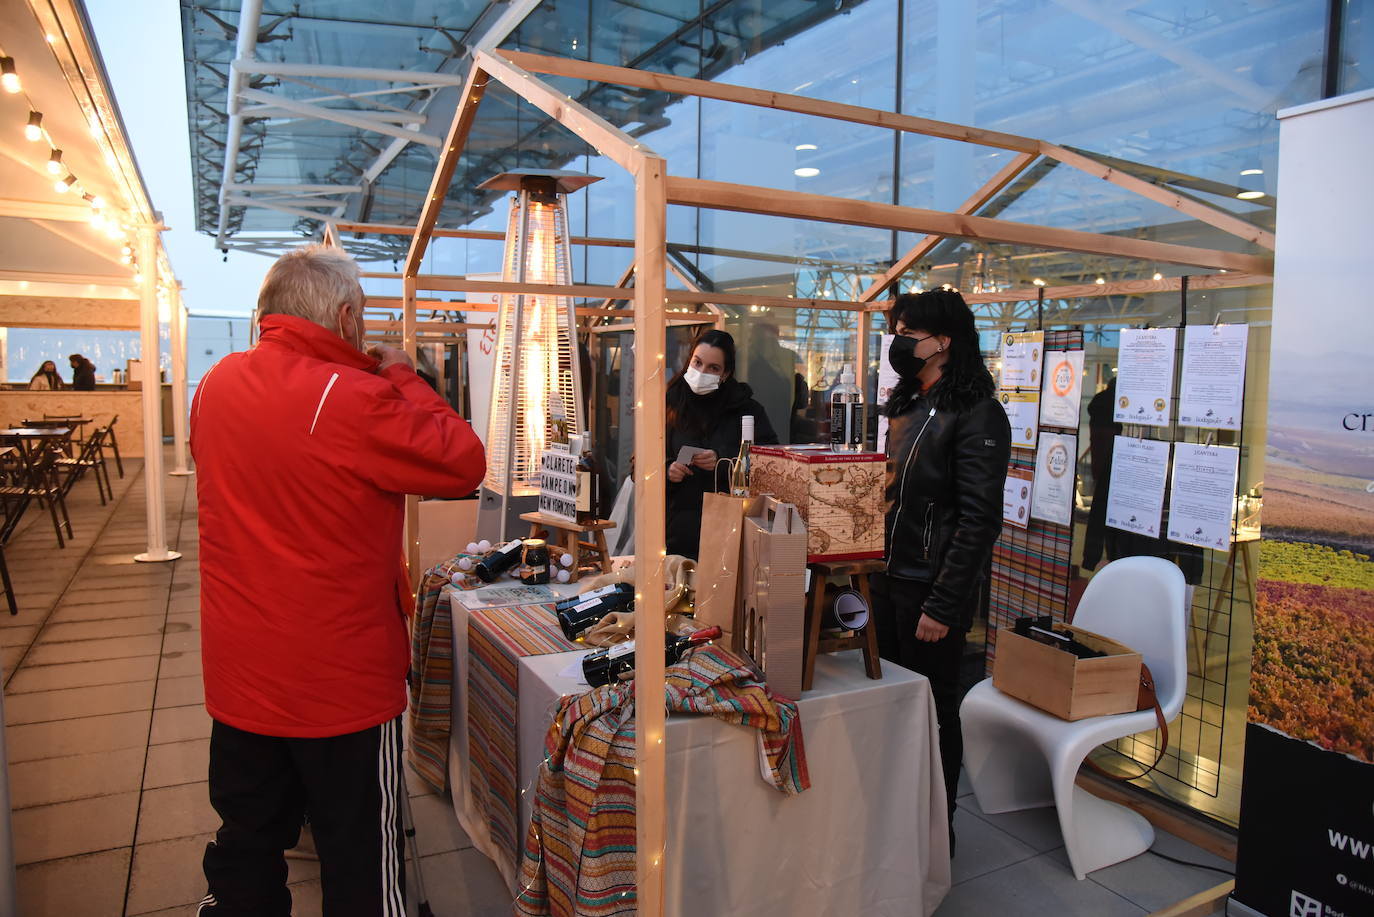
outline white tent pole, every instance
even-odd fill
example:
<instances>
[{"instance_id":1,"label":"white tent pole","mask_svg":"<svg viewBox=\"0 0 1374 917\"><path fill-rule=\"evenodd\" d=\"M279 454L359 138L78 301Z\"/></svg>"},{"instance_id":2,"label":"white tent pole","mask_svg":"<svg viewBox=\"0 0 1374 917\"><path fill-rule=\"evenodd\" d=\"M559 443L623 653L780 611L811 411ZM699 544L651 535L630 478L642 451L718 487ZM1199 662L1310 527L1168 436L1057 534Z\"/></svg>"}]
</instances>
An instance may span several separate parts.
<instances>
[{"instance_id":1,"label":"white tent pole","mask_svg":"<svg viewBox=\"0 0 1374 917\"><path fill-rule=\"evenodd\" d=\"M188 317L178 289L174 287L170 313L171 333L173 427L176 466L169 474L177 476L186 476L195 473L188 468L187 431L188 411L187 348Z\"/></svg>"},{"instance_id":2,"label":"white tent pole","mask_svg":"<svg viewBox=\"0 0 1374 917\"><path fill-rule=\"evenodd\" d=\"M134 557L137 562L163 562L180 558L180 553L169 551L166 543L162 443L159 323L157 293L158 273L159 269L157 223L147 223L138 228L138 262L142 275L140 287L141 303L141 339L140 358L143 377L141 381L144 431L144 486L146 495L147 551Z\"/></svg>"}]
</instances>

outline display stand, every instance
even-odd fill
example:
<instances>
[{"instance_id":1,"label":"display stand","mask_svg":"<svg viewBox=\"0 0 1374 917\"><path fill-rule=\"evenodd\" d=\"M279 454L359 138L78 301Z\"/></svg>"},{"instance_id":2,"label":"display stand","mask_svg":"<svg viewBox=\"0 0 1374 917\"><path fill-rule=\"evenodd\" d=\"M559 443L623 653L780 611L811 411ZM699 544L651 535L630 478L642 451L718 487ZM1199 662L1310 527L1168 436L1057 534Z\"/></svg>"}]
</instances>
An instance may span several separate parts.
<instances>
[{"instance_id":1,"label":"display stand","mask_svg":"<svg viewBox=\"0 0 1374 917\"><path fill-rule=\"evenodd\" d=\"M811 572L811 583L807 601L806 638L802 688L809 691L813 684L817 655L861 648L863 653L866 673L870 679L882 679L877 641L876 622L872 614L872 603L867 574L883 571L885 564L879 558L852 561L828 562L815 562L808 565ZM862 595L870 610L870 619L864 628L847 636L823 637L820 631L824 610L826 580L831 576L848 576L850 585Z\"/></svg>"},{"instance_id":2,"label":"display stand","mask_svg":"<svg viewBox=\"0 0 1374 917\"><path fill-rule=\"evenodd\" d=\"M603 573L611 573L611 556L603 533L617 524L607 519L583 523L551 516L536 512L520 514L520 519L531 523L530 538L545 538L551 546L556 545L575 559L570 572L572 581L578 581L583 565L594 565ZM590 535L590 540L585 539L585 535Z\"/></svg>"}]
</instances>

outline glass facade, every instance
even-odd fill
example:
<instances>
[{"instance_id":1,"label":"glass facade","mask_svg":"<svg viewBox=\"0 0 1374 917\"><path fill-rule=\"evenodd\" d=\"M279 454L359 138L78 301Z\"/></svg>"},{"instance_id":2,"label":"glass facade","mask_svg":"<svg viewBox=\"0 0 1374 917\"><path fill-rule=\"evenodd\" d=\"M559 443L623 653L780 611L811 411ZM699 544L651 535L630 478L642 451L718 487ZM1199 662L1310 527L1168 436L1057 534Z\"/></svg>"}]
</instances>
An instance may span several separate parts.
<instances>
[{"instance_id":1,"label":"glass facade","mask_svg":"<svg viewBox=\"0 0 1374 917\"><path fill-rule=\"evenodd\" d=\"M1343 93L1371 85L1369 3L1308 0L1140 0L1111 4L1074 0L562 0L537 6L503 44L507 48L694 77L866 106L1043 139L1273 231L1279 109L1319 99L1333 81ZM1005 150L729 103L552 77L549 81L665 157L673 175L941 210L956 209L1016 155ZM1261 284L1192 293L1123 292L1034 303L1002 295L1033 285L1115 284L1196 272L1175 265L947 239L934 246L899 280L899 291L951 284L970 296L992 349L997 331L1033 327L1083 330L1092 395L1115 373L1118 333L1123 327L1221 321L1251 324L1245 431L1227 440L1242 447L1240 494L1261 493L1271 288ZM920 239L911 233L675 206L669 208L670 286L777 297L855 299ZM1235 823L1248 676L1254 544L1187 560L1193 596L1189 700L1151 789L1212 817ZM627 240L633 229L633 187L624 171L495 82L489 88L445 201L440 226L504 231L501 196L476 190L481 181L510 168L565 168L604 177L568 200L573 234ZM763 305L726 307L725 326L738 338L741 368L785 440L815 439L820 407L844 364L857 360L859 314L841 310L794 310ZM1041 156L976 212L1006 220L1256 254L1260 247L1076 169ZM328 4L331 20L356 12L348 27L310 19L313 5L268 1L259 55L286 60L355 61L366 34L368 62L398 68L450 66L444 47L486 15L484 3L407 3L383 29L362 4ZM203 204L201 229L213 229L219 173L212 154L224 89L201 84L233 48L213 17L233 22L238 4L185 3L192 116ZM335 181L362 162L376 138L312 122L279 142L275 123L264 128L257 181ZM630 355L625 334L608 328L590 336L599 397L595 425L617 478L628 465L628 412L617 409ZM434 165L433 151L413 143L345 216L413 225ZM423 266L430 273L475 275L500 272L501 242L440 238ZM627 247L575 245L574 282L616 284L631 262ZM317 222L235 208L242 230L314 232ZM1078 567L1092 488L1085 414L1073 562ZM403 258L406 238L344 238L362 257ZM868 382L874 382L882 317L869 322ZM433 133L447 124L441 91L430 106ZM371 294L398 296L398 281L369 280ZM1337 57L1331 55L1333 22L1340 26ZM673 335L682 352L690 331ZM1121 751L1149 761L1128 742Z\"/></svg>"}]
</instances>

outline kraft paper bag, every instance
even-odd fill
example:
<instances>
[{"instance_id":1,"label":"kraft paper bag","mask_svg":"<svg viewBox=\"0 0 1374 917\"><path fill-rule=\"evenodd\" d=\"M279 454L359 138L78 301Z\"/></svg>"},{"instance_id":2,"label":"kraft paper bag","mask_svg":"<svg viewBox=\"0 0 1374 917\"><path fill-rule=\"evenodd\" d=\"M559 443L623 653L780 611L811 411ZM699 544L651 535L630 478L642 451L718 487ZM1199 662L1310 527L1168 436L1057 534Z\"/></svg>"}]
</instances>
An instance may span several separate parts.
<instances>
[{"instance_id":1,"label":"kraft paper bag","mask_svg":"<svg viewBox=\"0 0 1374 917\"><path fill-rule=\"evenodd\" d=\"M750 502L749 498L717 493L706 493L703 499L702 520L698 562L696 566L695 617L705 628L717 624L723 630L722 644L735 646L734 624L738 597L742 520Z\"/></svg>"},{"instance_id":2,"label":"kraft paper bag","mask_svg":"<svg viewBox=\"0 0 1374 917\"><path fill-rule=\"evenodd\" d=\"M802 691L805 639L805 587L807 568L807 527L795 506L766 497L754 502L743 521L741 584L737 637L743 650L762 671L767 685L774 693L790 699L799 699Z\"/></svg>"}]
</instances>

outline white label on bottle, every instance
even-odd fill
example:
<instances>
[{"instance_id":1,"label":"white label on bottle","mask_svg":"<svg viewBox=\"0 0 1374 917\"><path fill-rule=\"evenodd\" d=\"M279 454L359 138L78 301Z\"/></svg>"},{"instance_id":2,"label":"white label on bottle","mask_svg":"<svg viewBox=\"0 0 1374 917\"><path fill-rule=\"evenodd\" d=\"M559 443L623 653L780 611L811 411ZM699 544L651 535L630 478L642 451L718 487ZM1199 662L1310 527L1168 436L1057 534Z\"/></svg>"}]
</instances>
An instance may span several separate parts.
<instances>
[{"instance_id":1,"label":"white label on bottle","mask_svg":"<svg viewBox=\"0 0 1374 917\"><path fill-rule=\"evenodd\" d=\"M576 497L576 507L579 512L589 512L591 508L591 492L592 486L590 472L580 470L577 474Z\"/></svg>"},{"instance_id":2,"label":"white label on bottle","mask_svg":"<svg viewBox=\"0 0 1374 917\"><path fill-rule=\"evenodd\" d=\"M569 610L573 613L579 613L589 609L601 603L599 598L589 600L584 601L574 606Z\"/></svg>"},{"instance_id":3,"label":"white label on bottle","mask_svg":"<svg viewBox=\"0 0 1374 917\"><path fill-rule=\"evenodd\" d=\"M631 640L611 647L608 653L608 659L615 659L634 652L635 646L635 641Z\"/></svg>"}]
</instances>

